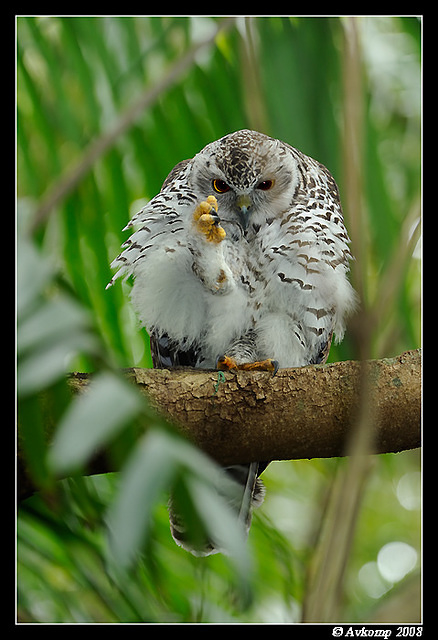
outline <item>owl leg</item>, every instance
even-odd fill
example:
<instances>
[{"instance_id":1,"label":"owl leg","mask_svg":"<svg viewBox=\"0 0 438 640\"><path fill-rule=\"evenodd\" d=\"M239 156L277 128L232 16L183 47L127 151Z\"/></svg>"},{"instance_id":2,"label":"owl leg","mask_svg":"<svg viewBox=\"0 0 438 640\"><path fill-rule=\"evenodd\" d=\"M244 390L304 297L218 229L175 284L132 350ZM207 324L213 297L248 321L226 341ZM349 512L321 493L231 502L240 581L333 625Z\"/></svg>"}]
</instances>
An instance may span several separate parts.
<instances>
[{"instance_id":1,"label":"owl leg","mask_svg":"<svg viewBox=\"0 0 438 640\"><path fill-rule=\"evenodd\" d=\"M252 362L239 364L231 357L225 355L219 357L216 364L216 369L224 371L240 370L249 371L269 371L273 372L273 376L275 376L278 370L279 366L277 361L272 359L268 359L261 361Z\"/></svg>"},{"instance_id":2,"label":"owl leg","mask_svg":"<svg viewBox=\"0 0 438 640\"><path fill-rule=\"evenodd\" d=\"M193 215L193 221L197 230L204 235L207 241L218 244L225 238L226 232L220 224L220 220L217 214L218 206L216 198L213 196L208 196L206 200L201 202L196 208Z\"/></svg>"}]
</instances>

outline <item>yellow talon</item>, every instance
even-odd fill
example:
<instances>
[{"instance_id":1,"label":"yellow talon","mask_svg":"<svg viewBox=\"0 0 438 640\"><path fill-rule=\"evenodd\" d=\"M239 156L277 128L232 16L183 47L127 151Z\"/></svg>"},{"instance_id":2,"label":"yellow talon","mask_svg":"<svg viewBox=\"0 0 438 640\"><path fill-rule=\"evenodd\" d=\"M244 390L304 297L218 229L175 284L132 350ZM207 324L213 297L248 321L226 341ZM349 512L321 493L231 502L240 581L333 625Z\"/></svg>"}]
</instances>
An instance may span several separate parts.
<instances>
[{"instance_id":1,"label":"yellow talon","mask_svg":"<svg viewBox=\"0 0 438 640\"><path fill-rule=\"evenodd\" d=\"M206 200L201 202L196 208L193 215L193 220L198 230L205 235L207 241L209 242L220 243L226 236L226 232L220 225L220 221L216 214L218 210L217 200L213 195L209 195ZM213 210L215 214L211 214Z\"/></svg>"},{"instance_id":2,"label":"yellow talon","mask_svg":"<svg viewBox=\"0 0 438 640\"><path fill-rule=\"evenodd\" d=\"M225 355L223 355L218 358L216 362L216 369L220 371L231 371L236 370L239 368L234 358L229 357Z\"/></svg>"},{"instance_id":3,"label":"yellow talon","mask_svg":"<svg viewBox=\"0 0 438 640\"><path fill-rule=\"evenodd\" d=\"M279 366L277 361L272 359L266 359L266 360L248 363L237 364L234 358L224 355L218 358L216 362L216 368L221 371L233 371L237 370L250 371L268 371L273 373L274 377L278 370Z\"/></svg>"},{"instance_id":4,"label":"yellow talon","mask_svg":"<svg viewBox=\"0 0 438 640\"><path fill-rule=\"evenodd\" d=\"M210 214L213 208L217 214L218 208L217 200L215 196L209 195L206 200L201 202L196 208L193 215L193 218L195 222L204 214Z\"/></svg>"},{"instance_id":5,"label":"yellow talon","mask_svg":"<svg viewBox=\"0 0 438 640\"><path fill-rule=\"evenodd\" d=\"M212 195L210 195L209 197L208 195L206 202L215 209L216 213L218 210L218 205L216 197Z\"/></svg>"}]
</instances>

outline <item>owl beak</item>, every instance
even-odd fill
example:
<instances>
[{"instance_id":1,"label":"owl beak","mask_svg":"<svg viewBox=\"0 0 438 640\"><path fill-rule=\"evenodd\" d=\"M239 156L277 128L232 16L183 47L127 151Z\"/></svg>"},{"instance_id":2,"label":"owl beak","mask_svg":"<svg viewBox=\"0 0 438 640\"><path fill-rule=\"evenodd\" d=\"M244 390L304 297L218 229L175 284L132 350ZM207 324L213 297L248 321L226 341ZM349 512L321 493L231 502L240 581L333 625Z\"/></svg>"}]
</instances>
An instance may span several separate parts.
<instances>
[{"instance_id":1,"label":"owl beak","mask_svg":"<svg viewBox=\"0 0 438 640\"><path fill-rule=\"evenodd\" d=\"M236 204L239 210L238 214L239 216L239 220L244 232L247 229L249 221L249 211L251 207L252 203L250 198L246 195L242 195L237 198Z\"/></svg>"}]
</instances>

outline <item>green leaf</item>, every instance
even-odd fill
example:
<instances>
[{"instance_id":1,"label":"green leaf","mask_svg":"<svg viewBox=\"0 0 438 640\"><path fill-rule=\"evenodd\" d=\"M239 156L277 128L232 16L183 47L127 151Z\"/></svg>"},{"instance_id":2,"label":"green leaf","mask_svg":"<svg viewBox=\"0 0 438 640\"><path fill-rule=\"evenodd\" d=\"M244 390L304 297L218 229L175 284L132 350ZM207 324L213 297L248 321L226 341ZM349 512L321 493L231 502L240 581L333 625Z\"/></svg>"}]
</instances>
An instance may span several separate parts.
<instances>
[{"instance_id":1,"label":"green leaf","mask_svg":"<svg viewBox=\"0 0 438 640\"><path fill-rule=\"evenodd\" d=\"M53 268L49 261L42 259L36 248L28 238L18 235L17 250L18 255L17 268L17 315L19 319L27 314L35 303L38 297L53 277Z\"/></svg>"},{"instance_id":2,"label":"green leaf","mask_svg":"<svg viewBox=\"0 0 438 640\"><path fill-rule=\"evenodd\" d=\"M61 420L49 454L49 462L55 473L66 474L83 466L99 449L106 442L113 437L133 418L140 413L144 405L142 397L130 384L112 373L105 372L97 375L91 383L87 392L74 400Z\"/></svg>"},{"instance_id":3,"label":"green leaf","mask_svg":"<svg viewBox=\"0 0 438 640\"><path fill-rule=\"evenodd\" d=\"M252 567L246 543L246 536L234 510L230 509L229 503L222 495L218 494L217 486L207 483L194 475L187 480L190 495L206 530L219 549L229 557L239 579L239 583L246 600L250 595L250 582L252 574ZM220 485L221 493L224 486ZM226 478L223 478L225 482L226 487Z\"/></svg>"},{"instance_id":4,"label":"green leaf","mask_svg":"<svg viewBox=\"0 0 438 640\"><path fill-rule=\"evenodd\" d=\"M77 331L71 334L62 334L53 340L49 340L27 353L19 359L17 375L17 390L21 397L40 391L57 381L60 377L64 376L73 357L82 351L90 353L97 350L98 342L94 337L83 332Z\"/></svg>"},{"instance_id":5,"label":"green leaf","mask_svg":"<svg viewBox=\"0 0 438 640\"><path fill-rule=\"evenodd\" d=\"M229 504L236 493L236 483L229 479L221 468L190 443L166 431L150 430L136 448L123 471L118 496L110 508L107 516L109 551L113 560L123 568L129 567L147 540L151 530L155 505L165 490L169 491L174 478L188 489L189 503L178 503L178 508L184 520L186 510L192 523L198 522L227 555L235 571L244 601L248 601L251 565L244 532ZM198 516L193 518L193 508Z\"/></svg>"},{"instance_id":6,"label":"green leaf","mask_svg":"<svg viewBox=\"0 0 438 640\"><path fill-rule=\"evenodd\" d=\"M81 305L72 297L59 290L59 286L55 282L55 270L49 259L39 252L31 241L19 234L18 249L18 295L17 314L18 318L17 337L18 364L17 379L17 390L21 397L40 391L53 383L66 373L66 368L73 357L79 353L99 353L99 342L90 330L91 324L90 317Z\"/></svg>"},{"instance_id":7,"label":"green leaf","mask_svg":"<svg viewBox=\"0 0 438 640\"><path fill-rule=\"evenodd\" d=\"M152 520L152 510L162 490L168 486L175 471L175 460L172 454L172 440L163 432L156 430L150 430L137 445L122 474L119 492L116 499L111 506L107 518L111 554L116 563L123 567L129 566L137 554L148 533Z\"/></svg>"},{"instance_id":8,"label":"green leaf","mask_svg":"<svg viewBox=\"0 0 438 640\"><path fill-rule=\"evenodd\" d=\"M20 323L17 333L17 345L20 354L38 346L46 346L51 343L81 329L86 327L89 323L89 319L83 308L75 302L65 297L52 300L42 305L33 313L27 317Z\"/></svg>"}]
</instances>

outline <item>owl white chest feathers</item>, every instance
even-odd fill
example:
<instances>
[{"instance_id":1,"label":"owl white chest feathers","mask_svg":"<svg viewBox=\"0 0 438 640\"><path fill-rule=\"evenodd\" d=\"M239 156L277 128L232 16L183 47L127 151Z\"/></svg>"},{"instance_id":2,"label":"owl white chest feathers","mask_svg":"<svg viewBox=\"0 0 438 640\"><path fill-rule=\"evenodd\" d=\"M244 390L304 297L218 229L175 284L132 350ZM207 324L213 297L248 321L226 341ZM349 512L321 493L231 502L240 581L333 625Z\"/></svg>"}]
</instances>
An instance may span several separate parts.
<instances>
[{"instance_id":1,"label":"owl white chest feathers","mask_svg":"<svg viewBox=\"0 0 438 640\"><path fill-rule=\"evenodd\" d=\"M127 228L136 228L111 266L119 268L111 283L118 277L135 276L131 299L140 320L154 340L162 340L170 352L182 354L180 358L170 358L169 364L182 363L204 368L214 368L218 357L225 354L242 363L273 358L282 368L325 361L333 333L342 338L348 313L355 307L355 294L347 278L350 253L336 183L325 167L286 144L253 131L239 131L208 145L194 159L180 163L169 174L160 193L134 217ZM212 195L216 196L218 207L215 223L222 226L226 234L221 241L212 241L195 226L193 215L198 205Z\"/></svg>"}]
</instances>

